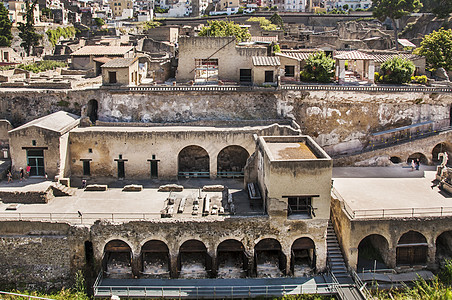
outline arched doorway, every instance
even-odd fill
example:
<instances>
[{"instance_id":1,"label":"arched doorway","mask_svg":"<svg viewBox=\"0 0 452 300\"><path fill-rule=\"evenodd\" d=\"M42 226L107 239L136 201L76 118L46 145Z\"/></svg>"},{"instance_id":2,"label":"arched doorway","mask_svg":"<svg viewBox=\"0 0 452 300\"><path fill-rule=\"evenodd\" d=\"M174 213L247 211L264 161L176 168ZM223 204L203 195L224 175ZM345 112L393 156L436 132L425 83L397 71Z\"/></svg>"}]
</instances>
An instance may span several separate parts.
<instances>
[{"instance_id":1,"label":"arched doorway","mask_svg":"<svg viewBox=\"0 0 452 300\"><path fill-rule=\"evenodd\" d=\"M445 260L447 259L451 259L452 257L452 231L446 231L439 235L436 240L436 250L435 259L437 264L442 268L445 264Z\"/></svg>"},{"instance_id":2,"label":"arched doorway","mask_svg":"<svg viewBox=\"0 0 452 300\"><path fill-rule=\"evenodd\" d=\"M98 120L98 101L93 99L88 101L87 110L87 116L93 124Z\"/></svg>"},{"instance_id":3,"label":"arched doorway","mask_svg":"<svg viewBox=\"0 0 452 300\"><path fill-rule=\"evenodd\" d=\"M184 148L179 152L178 159L178 168L179 176L184 177L199 177L210 178L210 159L208 154L206 150L199 146L192 145Z\"/></svg>"},{"instance_id":4,"label":"arched doorway","mask_svg":"<svg viewBox=\"0 0 452 300\"><path fill-rule=\"evenodd\" d=\"M249 154L247 150L240 146L232 145L224 148L220 151L217 157L217 177L243 177L244 173L243 170L246 164Z\"/></svg>"},{"instance_id":5,"label":"arched doorway","mask_svg":"<svg viewBox=\"0 0 452 300\"><path fill-rule=\"evenodd\" d=\"M310 276L314 274L316 263L316 258L315 245L312 239L305 237L297 239L292 245L291 252L291 263L292 273L294 277L299 277Z\"/></svg>"},{"instance_id":6,"label":"arched doorway","mask_svg":"<svg viewBox=\"0 0 452 300\"><path fill-rule=\"evenodd\" d=\"M245 252L245 248L241 242L233 239L229 239L222 242L218 245L217 250L217 254L218 278L244 278L248 276L248 258Z\"/></svg>"},{"instance_id":7,"label":"arched doorway","mask_svg":"<svg viewBox=\"0 0 452 300\"><path fill-rule=\"evenodd\" d=\"M105 277L112 278L132 278L132 252L130 246L125 242L121 240L112 240L105 245L104 251L103 268Z\"/></svg>"},{"instance_id":8,"label":"arched doorway","mask_svg":"<svg viewBox=\"0 0 452 300\"><path fill-rule=\"evenodd\" d=\"M420 265L426 264L427 260L427 256L428 246L426 238L420 233L415 231L409 231L401 236L398 242L396 250L396 265L399 266L407 265L411 266Z\"/></svg>"},{"instance_id":9,"label":"arched doorway","mask_svg":"<svg viewBox=\"0 0 452 300\"><path fill-rule=\"evenodd\" d=\"M372 234L362 239L358 246L358 258L357 271L380 269L387 269L387 265L385 263L385 258L387 258L389 250L389 244L385 237L378 234Z\"/></svg>"},{"instance_id":10,"label":"arched doorway","mask_svg":"<svg viewBox=\"0 0 452 300\"><path fill-rule=\"evenodd\" d=\"M442 158L438 158L438 154L441 153L447 152L448 154L449 159L447 164L450 165L451 165L452 159L452 144L445 142L443 142L436 145L435 146L432 150L432 162L435 164L439 164L442 162Z\"/></svg>"},{"instance_id":11,"label":"arched doorway","mask_svg":"<svg viewBox=\"0 0 452 300\"><path fill-rule=\"evenodd\" d=\"M390 160L393 164L398 164L402 162L402 159L400 157L396 156L392 156L391 155Z\"/></svg>"},{"instance_id":12,"label":"arched doorway","mask_svg":"<svg viewBox=\"0 0 452 300\"><path fill-rule=\"evenodd\" d=\"M178 263L178 267L179 277L187 279L206 278L210 275L212 267L212 261L211 257L207 254L207 249L203 242L196 240L189 240L182 244L179 250Z\"/></svg>"},{"instance_id":13,"label":"arched doorway","mask_svg":"<svg viewBox=\"0 0 452 300\"><path fill-rule=\"evenodd\" d=\"M407 163L411 163L412 160L416 160L419 159L419 160L422 165L426 165L428 164L428 160L426 156L423 154L418 152L410 155L407 160Z\"/></svg>"},{"instance_id":14,"label":"arched doorway","mask_svg":"<svg viewBox=\"0 0 452 300\"><path fill-rule=\"evenodd\" d=\"M150 240L145 243L142 247L141 251L142 267L142 271L143 277L148 278L170 278L170 263L169 250L167 246L164 242L157 240Z\"/></svg>"},{"instance_id":15,"label":"arched doorway","mask_svg":"<svg viewBox=\"0 0 452 300\"><path fill-rule=\"evenodd\" d=\"M285 275L286 271L286 257L282 251L281 245L276 239L268 238L260 241L254 248L255 252L255 257L256 271L257 277L264 278L268 278L281 277Z\"/></svg>"}]
</instances>

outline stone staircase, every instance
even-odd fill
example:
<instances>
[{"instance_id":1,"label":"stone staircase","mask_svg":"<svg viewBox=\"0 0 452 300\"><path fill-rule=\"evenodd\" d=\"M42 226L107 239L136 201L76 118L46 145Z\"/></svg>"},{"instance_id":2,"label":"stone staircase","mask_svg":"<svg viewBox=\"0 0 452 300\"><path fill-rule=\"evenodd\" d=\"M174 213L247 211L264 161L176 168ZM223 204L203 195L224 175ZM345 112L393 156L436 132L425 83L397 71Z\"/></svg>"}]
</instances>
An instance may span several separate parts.
<instances>
[{"instance_id":1,"label":"stone staircase","mask_svg":"<svg viewBox=\"0 0 452 300\"><path fill-rule=\"evenodd\" d=\"M68 187L58 182L54 182L51 186L55 197L72 196L76 194L77 189L75 188Z\"/></svg>"},{"instance_id":2,"label":"stone staircase","mask_svg":"<svg viewBox=\"0 0 452 300\"><path fill-rule=\"evenodd\" d=\"M329 221L327 231L327 259L329 267L331 272L337 279L341 283L352 283L353 281L347 269L339 243L331 221Z\"/></svg>"}]
</instances>

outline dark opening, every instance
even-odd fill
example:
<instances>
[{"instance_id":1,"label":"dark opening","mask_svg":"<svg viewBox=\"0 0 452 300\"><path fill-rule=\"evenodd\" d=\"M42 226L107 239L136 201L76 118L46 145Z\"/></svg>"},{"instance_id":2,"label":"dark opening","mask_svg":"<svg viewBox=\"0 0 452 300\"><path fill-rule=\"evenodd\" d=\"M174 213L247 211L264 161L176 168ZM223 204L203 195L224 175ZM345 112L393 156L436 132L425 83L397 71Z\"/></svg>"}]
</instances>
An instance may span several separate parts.
<instances>
[{"instance_id":1,"label":"dark opening","mask_svg":"<svg viewBox=\"0 0 452 300\"><path fill-rule=\"evenodd\" d=\"M167 246L164 242L157 240L152 240L145 243L142 248L142 271L143 277L148 278L170 278L170 260L169 251Z\"/></svg>"},{"instance_id":2,"label":"dark opening","mask_svg":"<svg viewBox=\"0 0 452 300\"><path fill-rule=\"evenodd\" d=\"M105 246L104 250L103 269L106 277L111 278L132 278L132 254L131 249L128 244L123 241L119 240L112 240Z\"/></svg>"},{"instance_id":3,"label":"dark opening","mask_svg":"<svg viewBox=\"0 0 452 300\"><path fill-rule=\"evenodd\" d=\"M94 99L90 100L89 100L87 108L87 116L93 124L98 120L98 104L97 100L92 100Z\"/></svg>"},{"instance_id":4,"label":"dark opening","mask_svg":"<svg viewBox=\"0 0 452 300\"><path fill-rule=\"evenodd\" d=\"M240 146L229 146L222 149L218 155L217 160L217 176L220 177L243 176L246 163L249 156L247 150Z\"/></svg>"},{"instance_id":5,"label":"dark opening","mask_svg":"<svg viewBox=\"0 0 452 300\"><path fill-rule=\"evenodd\" d=\"M158 178L158 161L154 160L150 162L150 166L151 170L150 171L152 180L153 179Z\"/></svg>"},{"instance_id":6,"label":"dark opening","mask_svg":"<svg viewBox=\"0 0 452 300\"><path fill-rule=\"evenodd\" d=\"M291 266L294 277L301 277L314 275L313 274L315 270L316 260L315 245L313 241L309 238L299 238L293 243L292 248Z\"/></svg>"},{"instance_id":7,"label":"dark opening","mask_svg":"<svg viewBox=\"0 0 452 300\"><path fill-rule=\"evenodd\" d=\"M243 244L239 241L230 239L220 243L217 249L217 254L218 278L244 278L250 275L248 272L248 258L244 250Z\"/></svg>"},{"instance_id":8,"label":"dark opening","mask_svg":"<svg viewBox=\"0 0 452 300\"><path fill-rule=\"evenodd\" d=\"M388 269L383 258L388 256L389 245L386 239L380 235L374 234L366 237L362 240L358 246L358 262L357 271L379 269Z\"/></svg>"},{"instance_id":9,"label":"dark opening","mask_svg":"<svg viewBox=\"0 0 452 300\"><path fill-rule=\"evenodd\" d=\"M451 106L450 111L450 113L449 117L450 121L449 126L452 126L452 106Z\"/></svg>"},{"instance_id":10,"label":"dark opening","mask_svg":"<svg viewBox=\"0 0 452 300\"><path fill-rule=\"evenodd\" d=\"M117 162L118 164L118 178L122 179L125 178L125 168L124 161L119 161Z\"/></svg>"},{"instance_id":11,"label":"dark opening","mask_svg":"<svg viewBox=\"0 0 452 300\"><path fill-rule=\"evenodd\" d=\"M390 159L391 162L395 164L398 164L402 162L401 158L396 156L392 156Z\"/></svg>"},{"instance_id":12,"label":"dark opening","mask_svg":"<svg viewBox=\"0 0 452 300\"><path fill-rule=\"evenodd\" d=\"M440 268L443 268L447 259L451 259L452 257L452 231L447 231L438 236L436 240L436 261Z\"/></svg>"},{"instance_id":13,"label":"dark opening","mask_svg":"<svg viewBox=\"0 0 452 300\"><path fill-rule=\"evenodd\" d=\"M116 72L108 72L109 76L109 83L113 84L116 83L117 83Z\"/></svg>"},{"instance_id":14,"label":"dark opening","mask_svg":"<svg viewBox=\"0 0 452 300\"><path fill-rule=\"evenodd\" d=\"M240 69L240 82L243 83L248 83L252 82L252 80L251 69Z\"/></svg>"},{"instance_id":15,"label":"dark opening","mask_svg":"<svg viewBox=\"0 0 452 300\"><path fill-rule=\"evenodd\" d=\"M280 243L274 239L268 238L260 241L255 247L255 257L256 271L257 277L281 277L285 275L286 271L286 257L282 251Z\"/></svg>"},{"instance_id":16,"label":"dark opening","mask_svg":"<svg viewBox=\"0 0 452 300\"><path fill-rule=\"evenodd\" d=\"M452 154L452 145L448 143L444 142L438 144L433 148L432 153L432 161L433 163L438 164L442 162L442 157L439 157L439 154L442 153L447 152L448 154L449 159L448 163L449 165L452 160L451 156Z\"/></svg>"},{"instance_id":17,"label":"dark opening","mask_svg":"<svg viewBox=\"0 0 452 300\"><path fill-rule=\"evenodd\" d=\"M426 165L428 164L428 160L424 154L420 153L414 153L409 156L407 160L407 163L411 163L412 160L416 160L419 159L419 160L422 165Z\"/></svg>"},{"instance_id":18,"label":"dark opening","mask_svg":"<svg viewBox=\"0 0 452 300\"><path fill-rule=\"evenodd\" d=\"M207 249L204 244L200 241L196 240L190 240L183 243L179 250L178 263L178 267L179 277L188 279L201 278L205 278L209 277L211 272L212 266L212 262L211 257L207 254Z\"/></svg>"},{"instance_id":19,"label":"dark opening","mask_svg":"<svg viewBox=\"0 0 452 300\"><path fill-rule=\"evenodd\" d=\"M45 176L44 157L43 150L34 149L30 149L28 150L27 151L27 165L31 167L30 172L30 176Z\"/></svg>"},{"instance_id":20,"label":"dark opening","mask_svg":"<svg viewBox=\"0 0 452 300\"><path fill-rule=\"evenodd\" d=\"M88 241L85 241L84 245L85 251L85 261L88 267L89 266L93 266L94 262L94 255L93 246L92 242Z\"/></svg>"},{"instance_id":21,"label":"dark opening","mask_svg":"<svg viewBox=\"0 0 452 300\"><path fill-rule=\"evenodd\" d=\"M210 171L210 159L208 154L206 150L201 147L197 146L188 146L181 150L178 156L178 162L179 176L202 177L209 177Z\"/></svg>"},{"instance_id":22,"label":"dark opening","mask_svg":"<svg viewBox=\"0 0 452 300\"><path fill-rule=\"evenodd\" d=\"M288 215L305 215L309 217L313 216L312 215L312 197L302 196L295 196L291 197L287 197L288 199Z\"/></svg>"},{"instance_id":23,"label":"dark opening","mask_svg":"<svg viewBox=\"0 0 452 300\"><path fill-rule=\"evenodd\" d=\"M420 232L410 231L401 236L397 246L396 253L396 264L399 265L410 265L410 266L426 264L427 260L427 256L428 246L426 239Z\"/></svg>"},{"instance_id":24,"label":"dark opening","mask_svg":"<svg viewBox=\"0 0 452 300\"><path fill-rule=\"evenodd\" d=\"M83 175L86 176L90 176L90 161L83 161Z\"/></svg>"},{"instance_id":25,"label":"dark opening","mask_svg":"<svg viewBox=\"0 0 452 300\"><path fill-rule=\"evenodd\" d=\"M274 80L274 71L265 71L265 82L273 82Z\"/></svg>"},{"instance_id":26,"label":"dark opening","mask_svg":"<svg viewBox=\"0 0 452 300\"><path fill-rule=\"evenodd\" d=\"M295 66L285 66L285 77L294 77L295 75Z\"/></svg>"}]
</instances>

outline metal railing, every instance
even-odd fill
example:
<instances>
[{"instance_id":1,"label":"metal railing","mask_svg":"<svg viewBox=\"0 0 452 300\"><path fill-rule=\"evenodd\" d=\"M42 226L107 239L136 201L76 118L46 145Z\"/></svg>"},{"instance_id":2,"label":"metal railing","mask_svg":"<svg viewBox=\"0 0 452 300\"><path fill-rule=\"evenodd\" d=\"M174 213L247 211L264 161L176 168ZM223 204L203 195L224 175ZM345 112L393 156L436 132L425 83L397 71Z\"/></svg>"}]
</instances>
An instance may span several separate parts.
<instances>
[{"instance_id":1,"label":"metal railing","mask_svg":"<svg viewBox=\"0 0 452 300\"><path fill-rule=\"evenodd\" d=\"M233 298L247 298L305 294L316 294L331 295L337 293L337 289L343 285L336 283L323 283L321 284L285 285L240 286L149 286L94 286L94 296L103 298L115 295L122 297L148 297L171 298L193 298L197 299L202 298L216 299Z\"/></svg>"},{"instance_id":2,"label":"metal railing","mask_svg":"<svg viewBox=\"0 0 452 300\"><path fill-rule=\"evenodd\" d=\"M136 213L137 212L127 213L110 213L106 212L100 213L92 212L79 214L78 212L74 213L32 213L10 212L2 212L0 215L0 221L30 221L65 222L73 224L92 224L97 221L108 221L114 223L119 223L131 221L149 221L163 218L160 212ZM242 212L233 214L226 212L220 215L221 216L230 218L253 217L267 216L264 211L250 211L248 212ZM193 215L174 214L175 218L182 219L186 217L192 219Z\"/></svg>"},{"instance_id":3,"label":"metal railing","mask_svg":"<svg viewBox=\"0 0 452 300\"><path fill-rule=\"evenodd\" d=\"M359 290L367 300L373 300L374 298L366 286L366 283L363 283L361 279L356 272L352 269L351 270L351 274L353 279Z\"/></svg>"},{"instance_id":4,"label":"metal railing","mask_svg":"<svg viewBox=\"0 0 452 300\"><path fill-rule=\"evenodd\" d=\"M384 93L393 92L430 92L443 93L452 92L452 88L446 87L394 86L362 86L332 85L321 85L298 84L296 85L293 84L289 85L282 85L276 88L278 90L292 90L315 91L350 91L355 92L359 91L368 92L386 92ZM275 90L275 87L244 86L236 85L193 86L177 85L173 86L163 85L156 85L154 86L143 86L119 88L115 87L113 88L120 91L147 92L185 92L183 91L192 92L231 92L248 91L271 90Z\"/></svg>"},{"instance_id":5,"label":"metal railing","mask_svg":"<svg viewBox=\"0 0 452 300\"><path fill-rule=\"evenodd\" d=\"M377 209L352 209L343 198L333 186L332 191L332 195L336 197L339 200L341 207L350 219L367 218L382 218L405 217L435 217L452 216L452 207L447 207L443 206L439 207L407 208L399 208Z\"/></svg>"},{"instance_id":6,"label":"metal railing","mask_svg":"<svg viewBox=\"0 0 452 300\"><path fill-rule=\"evenodd\" d=\"M53 300L55 299L41 297L28 295L21 294L17 293L13 293L9 292L0 291L0 295L5 295L14 296L14 299L18 299L15 297L20 297L26 299L34 299L49 300Z\"/></svg>"},{"instance_id":7,"label":"metal railing","mask_svg":"<svg viewBox=\"0 0 452 300\"><path fill-rule=\"evenodd\" d=\"M221 171L217 172L217 177L222 178L242 178L244 177L244 173L242 170L242 172L224 171Z\"/></svg>"},{"instance_id":8,"label":"metal railing","mask_svg":"<svg viewBox=\"0 0 452 300\"><path fill-rule=\"evenodd\" d=\"M180 177L191 178L210 178L210 172L206 172L199 171L195 172L178 172L178 176Z\"/></svg>"}]
</instances>

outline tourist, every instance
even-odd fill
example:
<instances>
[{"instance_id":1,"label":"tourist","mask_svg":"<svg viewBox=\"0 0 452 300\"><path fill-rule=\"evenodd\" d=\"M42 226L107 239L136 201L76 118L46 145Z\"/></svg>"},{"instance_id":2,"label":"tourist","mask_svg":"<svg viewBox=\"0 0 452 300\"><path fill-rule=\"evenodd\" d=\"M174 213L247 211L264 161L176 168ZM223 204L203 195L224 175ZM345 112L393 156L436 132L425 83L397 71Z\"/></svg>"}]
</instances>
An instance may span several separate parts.
<instances>
[{"instance_id":1,"label":"tourist","mask_svg":"<svg viewBox=\"0 0 452 300\"><path fill-rule=\"evenodd\" d=\"M415 163L415 166L416 170L419 170L420 166L420 162L418 158Z\"/></svg>"},{"instance_id":2,"label":"tourist","mask_svg":"<svg viewBox=\"0 0 452 300\"><path fill-rule=\"evenodd\" d=\"M24 169L22 168L20 168L20 173L19 171L20 177L20 181L24 180L25 179L24 176Z\"/></svg>"},{"instance_id":3,"label":"tourist","mask_svg":"<svg viewBox=\"0 0 452 300\"><path fill-rule=\"evenodd\" d=\"M413 172L416 166L415 165L415 161L414 158L411 162L411 168Z\"/></svg>"},{"instance_id":4,"label":"tourist","mask_svg":"<svg viewBox=\"0 0 452 300\"><path fill-rule=\"evenodd\" d=\"M83 179L82 182L81 188L84 189L86 188L86 183L87 185L86 179Z\"/></svg>"},{"instance_id":5,"label":"tourist","mask_svg":"<svg viewBox=\"0 0 452 300\"><path fill-rule=\"evenodd\" d=\"M29 165L27 165L26 170L26 174L28 178L30 176L31 166Z\"/></svg>"},{"instance_id":6,"label":"tourist","mask_svg":"<svg viewBox=\"0 0 452 300\"><path fill-rule=\"evenodd\" d=\"M7 176L8 180L8 184L9 183L13 181L12 176L11 170L8 170Z\"/></svg>"}]
</instances>

